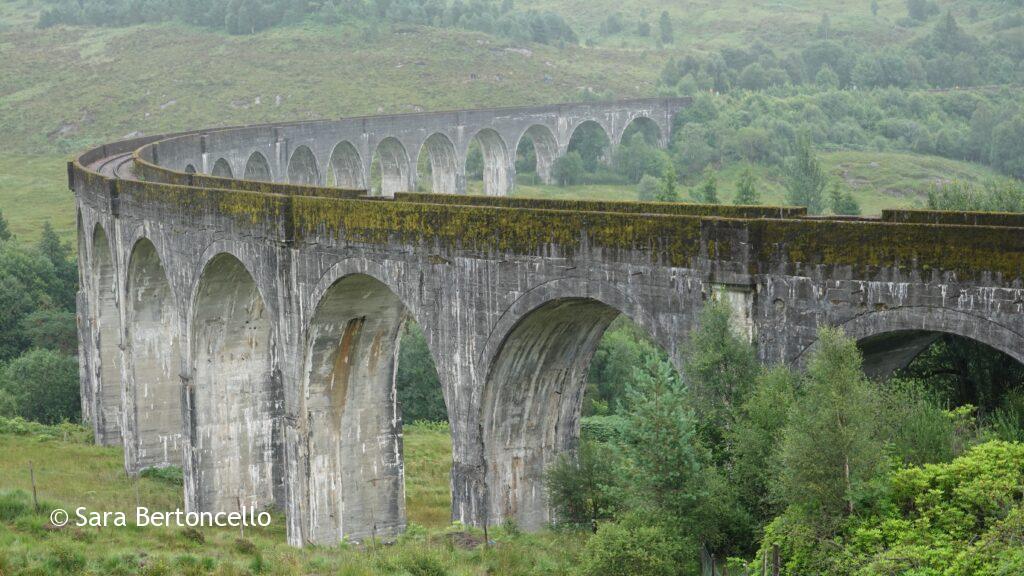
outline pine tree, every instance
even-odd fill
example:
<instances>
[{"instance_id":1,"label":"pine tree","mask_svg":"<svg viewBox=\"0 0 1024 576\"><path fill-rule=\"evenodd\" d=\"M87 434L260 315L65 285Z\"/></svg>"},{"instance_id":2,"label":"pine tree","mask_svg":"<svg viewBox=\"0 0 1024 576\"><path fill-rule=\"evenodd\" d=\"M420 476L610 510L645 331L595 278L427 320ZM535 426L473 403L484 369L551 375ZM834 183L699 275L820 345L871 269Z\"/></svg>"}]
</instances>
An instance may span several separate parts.
<instances>
[{"instance_id":1,"label":"pine tree","mask_svg":"<svg viewBox=\"0 0 1024 576\"><path fill-rule=\"evenodd\" d=\"M665 44L670 44L674 42L674 35L672 22L667 11L663 11L660 16L659 20L660 40Z\"/></svg>"},{"instance_id":2,"label":"pine tree","mask_svg":"<svg viewBox=\"0 0 1024 576\"><path fill-rule=\"evenodd\" d=\"M12 234L11 233L7 222L3 215L2 211L0 211L0 241L8 240L12 238Z\"/></svg>"},{"instance_id":3,"label":"pine tree","mask_svg":"<svg viewBox=\"0 0 1024 576\"><path fill-rule=\"evenodd\" d=\"M669 166L664 173L662 190L658 194L656 200L664 202L676 202L679 200L677 186L677 178L675 170L672 166Z\"/></svg>"},{"instance_id":4,"label":"pine tree","mask_svg":"<svg viewBox=\"0 0 1024 576\"><path fill-rule=\"evenodd\" d=\"M828 40L831 34L831 24L829 15L826 13L823 14L818 28L817 33L818 38L825 40Z\"/></svg>"},{"instance_id":5,"label":"pine tree","mask_svg":"<svg viewBox=\"0 0 1024 576\"><path fill-rule=\"evenodd\" d=\"M874 17L877 17L879 11L879 7L878 0L872 0L871 3L871 12Z\"/></svg>"},{"instance_id":6,"label":"pine tree","mask_svg":"<svg viewBox=\"0 0 1024 576\"><path fill-rule=\"evenodd\" d=\"M699 191L699 200L704 203L711 204L718 204L717 187L717 179L714 173L709 167L705 172L705 179Z\"/></svg>"},{"instance_id":7,"label":"pine tree","mask_svg":"<svg viewBox=\"0 0 1024 576\"><path fill-rule=\"evenodd\" d=\"M838 181L832 183L830 192L832 212L837 215L861 215L860 206L849 190L844 190Z\"/></svg>"},{"instance_id":8,"label":"pine tree","mask_svg":"<svg viewBox=\"0 0 1024 576\"><path fill-rule=\"evenodd\" d=\"M787 164L785 171L787 194L786 199L789 204L797 206L806 206L810 214L820 214L823 210L823 194L828 182L828 178L814 154L809 135L805 134L797 138L795 154Z\"/></svg>"},{"instance_id":9,"label":"pine tree","mask_svg":"<svg viewBox=\"0 0 1024 576\"><path fill-rule=\"evenodd\" d=\"M761 203L759 194L756 188L755 179L750 168L748 166L741 174L738 182L736 195L734 200L734 204L739 205L758 205Z\"/></svg>"}]
</instances>

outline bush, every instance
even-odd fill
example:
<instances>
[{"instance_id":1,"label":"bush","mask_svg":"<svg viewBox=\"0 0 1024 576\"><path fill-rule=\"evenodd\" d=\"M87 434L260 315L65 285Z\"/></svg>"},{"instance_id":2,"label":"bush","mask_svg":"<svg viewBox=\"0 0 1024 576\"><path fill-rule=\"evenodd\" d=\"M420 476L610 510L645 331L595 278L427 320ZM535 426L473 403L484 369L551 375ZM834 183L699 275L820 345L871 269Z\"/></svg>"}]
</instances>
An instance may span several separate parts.
<instances>
[{"instance_id":1,"label":"bush","mask_svg":"<svg viewBox=\"0 0 1024 576\"><path fill-rule=\"evenodd\" d=\"M608 446L585 440L580 445L575 455L563 453L545 472L545 488L551 506L555 512L556 522L580 526L586 525L596 527L597 520L610 519L619 503L615 495L619 474L616 452Z\"/></svg>"},{"instance_id":2,"label":"bush","mask_svg":"<svg viewBox=\"0 0 1024 576\"><path fill-rule=\"evenodd\" d=\"M615 443L621 440L624 428L627 423L625 417L614 415L594 415L581 418L581 439L589 441L607 443Z\"/></svg>"},{"instance_id":3,"label":"bush","mask_svg":"<svg viewBox=\"0 0 1024 576\"><path fill-rule=\"evenodd\" d=\"M19 416L46 424L53 424L65 420L78 421L80 417L79 372L77 360L73 357L49 350L35 349L10 362L6 367L0 382L0 388L4 389L13 397Z\"/></svg>"},{"instance_id":4,"label":"bush","mask_svg":"<svg viewBox=\"0 0 1024 576\"><path fill-rule=\"evenodd\" d=\"M598 528L597 532L586 544L578 574L590 576L671 576L696 572L696 560L699 556L699 549L695 542L680 537L659 523L651 523L651 515L645 516L638 512L628 515L616 523L605 523Z\"/></svg>"}]
</instances>

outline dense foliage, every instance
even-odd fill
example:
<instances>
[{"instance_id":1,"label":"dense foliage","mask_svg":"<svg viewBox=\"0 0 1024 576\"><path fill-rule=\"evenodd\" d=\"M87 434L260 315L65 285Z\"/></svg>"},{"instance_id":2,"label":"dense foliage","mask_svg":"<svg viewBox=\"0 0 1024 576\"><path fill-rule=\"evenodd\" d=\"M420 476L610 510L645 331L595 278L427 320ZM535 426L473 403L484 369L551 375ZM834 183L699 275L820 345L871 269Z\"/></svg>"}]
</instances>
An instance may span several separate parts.
<instances>
[{"instance_id":1,"label":"dense foliage","mask_svg":"<svg viewBox=\"0 0 1024 576\"><path fill-rule=\"evenodd\" d=\"M68 246L60 241L48 223L44 227L38 245L25 246L7 232L6 222L0 214L0 308L3 312L0 316L0 416L19 416L44 423L54 423L66 420L76 421L80 416L77 361L73 354L77 353L77 332L74 311L77 283L77 269Z\"/></svg>"}]
</instances>

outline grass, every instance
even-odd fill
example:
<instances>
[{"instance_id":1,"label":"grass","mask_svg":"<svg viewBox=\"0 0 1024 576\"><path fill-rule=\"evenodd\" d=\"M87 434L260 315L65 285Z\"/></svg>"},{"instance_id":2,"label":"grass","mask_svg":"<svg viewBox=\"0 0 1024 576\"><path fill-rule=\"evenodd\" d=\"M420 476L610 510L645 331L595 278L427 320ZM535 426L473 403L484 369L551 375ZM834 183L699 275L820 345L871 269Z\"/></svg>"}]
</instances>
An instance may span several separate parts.
<instances>
[{"instance_id":1,"label":"grass","mask_svg":"<svg viewBox=\"0 0 1024 576\"><path fill-rule=\"evenodd\" d=\"M183 506L181 487L159 477L128 481L121 468L121 449L98 447L54 434L0 432L0 570L4 576L55 574L332 574L360 575L425 574L479 575L490 574L564 574L571 571L587 535L557 532L518 535L496 528L489 531L495 545L483 548L481 532L450 524L449 473L451 458L449 432L439 427L410 425L404 433L407 467L407 506L411 528L391 546L374 544L292 548L285 543L285 519L277 513L270 528L246 528L243 541L237 529L202 528L197 531L176 528L124 527L54 529L47 526L48 514L55 507L130 512L133 517L136 503L154 510L172 510ZM32 510L28 461L33 463L42 510L37 514Z\"/></svg>"}]
</instances>

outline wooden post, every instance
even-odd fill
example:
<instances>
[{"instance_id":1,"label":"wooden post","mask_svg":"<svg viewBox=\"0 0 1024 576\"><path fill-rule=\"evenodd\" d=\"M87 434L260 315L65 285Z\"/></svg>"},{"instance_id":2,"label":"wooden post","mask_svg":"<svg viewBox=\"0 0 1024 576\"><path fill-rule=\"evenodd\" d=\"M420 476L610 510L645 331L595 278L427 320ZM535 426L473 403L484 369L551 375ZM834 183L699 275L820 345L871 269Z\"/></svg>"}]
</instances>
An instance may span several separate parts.
<instances>
[{"instance_id":1,"label":"wooden post","mask_svg":"<svg viewBox=\"0 0 1024 576\"><path fill-rule=\"evenodd\" d=\"M780 576L781 566L780 555L778 545L773 545L772 550L772 576Z\"/></svg>"},{"instance_id":2,"label":"wooden post","mask_svg":"<svg viewBox=\"0 0 1024 576\"><path fill-rule=\"evenodd\" d=\"M39 511L39 505L37 495L37 491L36 484L34 476L34 467L32 461L29 461L30 477L32 488L33 500L34 506L34 510L37 514Z\"/></svg>"}]
</instances>

